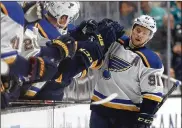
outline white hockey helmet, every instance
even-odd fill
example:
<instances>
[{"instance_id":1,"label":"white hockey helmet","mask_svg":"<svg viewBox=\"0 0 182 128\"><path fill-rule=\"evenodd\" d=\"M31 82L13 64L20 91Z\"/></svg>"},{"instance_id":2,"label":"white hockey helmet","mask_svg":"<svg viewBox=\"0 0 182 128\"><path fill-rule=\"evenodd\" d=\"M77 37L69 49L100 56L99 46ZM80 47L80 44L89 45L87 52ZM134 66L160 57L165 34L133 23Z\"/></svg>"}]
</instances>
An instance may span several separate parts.
<instances>
[{"instance_id":1,"label":"white hockey helmet","mask_svg":"<svg viewBox=\"0 0 182 128\"><path fill-rule=\"evenodd\" d=\"M150 40L152 38L154 34L157 30L156 22L154 18L148 15L141 15L141 16L135 19L133 25L132 30L135 24L136 26L136 24L144 27L150 30L152 33L150 37Z\"/></svg>"},{"instance_id":2,"label":"white hockey helmet","mask_svg":"<svg viewBox=\"0 0 182 128\"><path fill-rule=\"evenodd\" d=\"M67 17L67 20L66 25L71 22L72 22L78 18L79 16L80 5L79 2L55 2L49 1L51 2L47 2L46 5L47 10L51 15L57 19L57 23L61 26L64 27L65 25L65 24L63 25L59 23L60 18L64 15L68 16Z\"/></svg>"}]
</instances>

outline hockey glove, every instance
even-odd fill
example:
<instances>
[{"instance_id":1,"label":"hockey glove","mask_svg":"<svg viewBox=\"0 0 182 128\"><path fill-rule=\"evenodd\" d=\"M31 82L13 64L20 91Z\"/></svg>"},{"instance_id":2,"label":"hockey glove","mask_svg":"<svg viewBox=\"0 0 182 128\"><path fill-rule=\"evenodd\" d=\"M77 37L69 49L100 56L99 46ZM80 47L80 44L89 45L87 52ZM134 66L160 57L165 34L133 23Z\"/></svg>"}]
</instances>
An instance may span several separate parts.
<instances>
[{"instance_id":1,"label":"hockey glove","mask_svg":"<svg viewBox=\"0 0 182 128\"><path fill-rule=\"evenodd\" d=\"M114 20L111 24L113 27L115 31L116 37L116 39L118 39L124 35L125 31L124 32L124 27L117 22L115 21Z\"/></svg>"},{"instance_id":2,"label":"hockey glove","mask_svg":"<svg viewBox=\"0 0 182 128\"><path fill-rule=\"evenodd\" d=\"M46 45L50 47L53 46L51 47L55 47L59 49L60 53L60 60L62 60L67 57L68 57L72 58L75 54L77 47L77 42L69 35L63 35L61 36L57 39L50 41L52 42L47 42Z\"/></svg>"},{"instance_id":3,"label":"hockey glove","mask_svg":"<svg viewBox=\"0 0 182 128\"><path fill-rule=\"evenodd\" d=\"M104 18L106 19L104 19L98 23L98 30L101 35L102 35L104 42L105 46L105 50L103 51L107 52L108 49L113 42L117 41L118 38L124 34L124 30L123 32L124 27L119 24L119 23L114 21L110 19Z\"/></svg>"},{"instance_id":4,"label":"hockey glove","mask_svg":"<svg viewBox=\"0 0 182 128\"><path fill-rule=\"evenodd\" d=\"M23 8L25 15L24 16L27 22L29 23L33 23L37 22L42 19L44 15L43 12L43 3L39 2L30 2L24 5L26 6L24 7Z\"/></svg>"},{"instance_id":5,"label":"hockey glove","mask_svg":"<svg viewBox=\"0 0 182 128\"><path fill-rule=\"evenodd\" d=\"M82 21L79 27L79 28L83 33L84 34L89 35L93 33L94 33L98 26L98 24L95 20L91 19L87 21Z\"/></svg>"},{"instance_id":6,"label":"hockey glove","mask_svg":"<svg viewBox=\"0 0 182 128\"><path fill-rule=\"evenodd\" d=\"M80 41L84 41L88 39L90 35L94 33L97 28L98 25L96 21L91 19L87 21L86 20L82 21L78 27L77 25L77 28L75 30L71 31L70 30L70 34L73 38L74 37L75 40Z\"/></svg>"},{"instance_id":7,"label":"hockey glove","mask_svg":"<svg viewBox=\"0 0 182 128\"><path fill-rule=\"evenodd\" d=\"M152 125L153 119L154 117L151 115L145 113L141 113L139 114L138 114L136 123L134 128L150 128L151 123Z\"/></svg>"},{"instance_id":8,"label":"hockey glove","mask_svg":"<svg viewBox=\"0 0 182 128\"><path fill-rule=\"evenodd\" d=\"M36 80L44 81L52 79L52 78L55 74L57 72L57 68L56 64L52 62L48 59L44 57L30 57L29 60L31 66L30 73L30 81L32 81L32 82Z\"/></svg>"},{"instance_id":9,"label":"hockey glove","mask_svg":"<svg viewBox=\"0 0 182 128\"><path fill-rule=\"evenodd\" d=\"M20 94L20 88L22 84L22 83L19 79L19 78L13 75L14 76L1 76L2 83L1 84L1 108L3 108L3 109L9 106L9 102L12 101L17 100L19 98Z\"/></svg>"}]
</instances>

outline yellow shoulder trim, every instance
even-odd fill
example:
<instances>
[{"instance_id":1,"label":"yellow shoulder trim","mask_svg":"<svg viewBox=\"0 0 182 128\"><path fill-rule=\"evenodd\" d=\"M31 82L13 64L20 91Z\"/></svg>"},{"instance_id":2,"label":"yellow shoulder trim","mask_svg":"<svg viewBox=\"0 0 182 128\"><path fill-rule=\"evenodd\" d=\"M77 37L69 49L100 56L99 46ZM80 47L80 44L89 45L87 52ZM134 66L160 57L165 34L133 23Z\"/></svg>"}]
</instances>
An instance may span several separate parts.
<instances>
[{"instance_id":1,"label":"yellow shoulder trim","mask_svg":"<svg viewBox=\"0 0 182 128\"><path fill-rule=\"evenodd\" d=\"M36 23L35 26L36 27L40 30L41 34L46 38L48 38L47 34L46 33L40 25L39 23Z\"/></svg>"},{"instance_id":2,"label":"yellow shoulder trim","mask_svg":"<svg viewBox=\"0 0 182 128\"><path fill-rule=\"evenodd\" d=\"M144 61L146 65L146 66L150 68L151 67L147 59L143 53L139 51L136 51L136 53L137 53L141 56Z\"/></svg>"},{"instance_id":3,"label":"yellow shoulder trim","mask_svg":"<svg viewBox=\"0 0 182 128\"><path fill-rule=\"evenodd\" d=\"M5 15L8 15L8 12L5 6L0 2L0 6L2 10Z\"/></svg>"}]
</instances>

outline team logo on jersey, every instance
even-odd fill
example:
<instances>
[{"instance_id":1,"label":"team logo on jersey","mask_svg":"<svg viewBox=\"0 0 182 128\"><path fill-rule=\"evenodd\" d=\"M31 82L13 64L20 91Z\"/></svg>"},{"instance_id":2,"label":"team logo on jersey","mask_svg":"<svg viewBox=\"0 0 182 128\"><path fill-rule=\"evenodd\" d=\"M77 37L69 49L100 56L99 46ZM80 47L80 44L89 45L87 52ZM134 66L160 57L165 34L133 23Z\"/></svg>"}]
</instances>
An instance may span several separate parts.
<instances>
[{"instance_id":1,"label":"team logo on jersey","mask_svg":"<svg viewBox=\"0 0 182 128\"><path fill-rule=\"evenodd\" d=\"M109 60L109 71L120 72L124 71L128 69L133 65L128 62L114 55L112 55Z\"/></svg>"},{"instance_id":2,"label":"team logo on jersey","mask_svg":"<svg viewBox=\"0 0 182 128\"><path fill-rule=\"evenodd\" d=\"M109 70L106 69L104 70L102 75L104 79L109 80L111 78L111 74Z\"/></svg>"}]
</instances>

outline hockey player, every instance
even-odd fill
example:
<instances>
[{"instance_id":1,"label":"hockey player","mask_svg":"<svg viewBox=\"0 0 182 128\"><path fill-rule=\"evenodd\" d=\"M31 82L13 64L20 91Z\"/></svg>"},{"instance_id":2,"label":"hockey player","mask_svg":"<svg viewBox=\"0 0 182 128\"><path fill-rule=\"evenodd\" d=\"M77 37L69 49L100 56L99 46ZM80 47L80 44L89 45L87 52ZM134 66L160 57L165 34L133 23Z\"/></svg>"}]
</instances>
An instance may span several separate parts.
<instances>
[{"instance_id":1,"label":"hockey player","mask_svg":"<svg viewBox=\"0 0 182 128\"><path fill-rule=\"evenodd\" d=\"M151 17L147 15L142 15L135 19L132 28L130 37L124 36L119 39L120 43L116 42L111 45L110 48L106 54L103 65L100 70L100 79L97 83L94 90L92 101L97 101L106 97L114 93L118 93L118 97L115 99L105 104L96 106L92 105L91 106L90 128L149 128L152 123L155 109L159 103L162 99L163 88L163 84L160 76L163 72L163 66L158 56L153 52L149 49L144 46L153 36L157 30L156 25L156 21Z\"/></svg>"}]
</instances>

